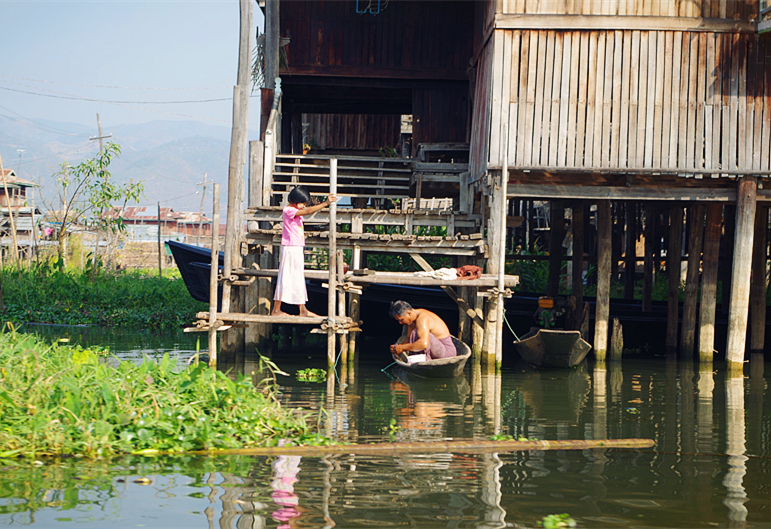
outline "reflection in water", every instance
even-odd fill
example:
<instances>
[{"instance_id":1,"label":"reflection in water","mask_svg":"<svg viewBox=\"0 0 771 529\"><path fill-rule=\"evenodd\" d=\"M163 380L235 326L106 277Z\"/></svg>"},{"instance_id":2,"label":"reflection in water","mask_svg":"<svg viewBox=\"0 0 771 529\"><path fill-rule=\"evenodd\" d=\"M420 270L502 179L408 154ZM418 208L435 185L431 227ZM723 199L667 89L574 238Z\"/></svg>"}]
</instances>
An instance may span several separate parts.
<instances>
[{"instance_id":1,"label":"reflection in water","mask_svg":"<svg viewBox=\"0 0 771 529\"><path fill-rule=\"evenodd\" d=\"M732 522L731 527L741 528L746 526L748 510L744 505L747 501L747 495L743 485L743 479L747 472L746 463L748 459L745 454L745 419L744 396L744 376L733 376L726 379L726 425L727 429L726 450L728 456L728 469L723 479L723 483L727 492L724 503L729 509L728 518Z\"/></svg>"},{"instance_id":2,"label":"reflection in water","mask_svg":"<svg viewBox=\"0 0 771 529\"><path fill-rule=\"evenodd\" d=\"M771 495L771 422L767 372L759 362L752 363L747 385L742 377L726 379L724 371L682 362L625 360L621 363L589 363L572 370L535 369L517 364L498 373L470 363L465 376L451 381L412 380L374 361L329 371L326 383L300 382L293 376L279 378L281 404L309 412L309 422L337 440L360 443L402 441L487 439L495 435L548 439L652 438L657 443L654 450L539 451L489 454L445 452L390 456L266 457L228 457L128 458L112 462L65 461L39 466L0 461L0 525L57 526L68 520L71 527L205 527L227 529L266 527L431 527L460 529L534 527L547 515L567 512L583 527L755 527L770 529ZM309 367L309 354L297 360L280 356L279 367L289 373ZM258 377L256 362L245 360L231 369ZM146 477L148 486L134 481Z\"/></svg>"}]
</instances>

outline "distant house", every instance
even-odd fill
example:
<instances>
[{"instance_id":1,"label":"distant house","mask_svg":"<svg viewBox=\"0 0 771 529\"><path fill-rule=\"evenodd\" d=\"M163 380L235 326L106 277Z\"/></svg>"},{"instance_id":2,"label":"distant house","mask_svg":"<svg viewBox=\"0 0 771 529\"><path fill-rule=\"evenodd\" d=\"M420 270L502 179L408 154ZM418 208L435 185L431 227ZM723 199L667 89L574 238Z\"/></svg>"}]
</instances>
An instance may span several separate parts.
<instances>
[{"instance_id":1,"label":"distant house","mask_svg":"<svg viewBox=\"0 0 771 529\"><path fill-rule=\"evenodd\" d=\"M161 236L167 238L172 237L176 238L191 237L211 237L212 221L204 215L194 212L177 212L168 207L160 207L160 216L157 208L137 206L133 206L114 211L113 216L121 216L131 238L137 240L157 238L159 226Z\"/></svg>"},{"instance_id":2,"label":"distant house","mask_svg":"<svg viewBox=\"0 0 771 529\"><path fill-rule=\"evenodd\" d=\"M14 237L12 228L15 228L16 236L16 241L22 252L27 252L35 245L36 233L36 225L42 214L32 202L32 188L40 187L32 182L19 178L12 169L4 169L0 175L0 250L5 254L12 244ZM10 218L12 213L13 219Z\"/></svg>"}]
</instances>

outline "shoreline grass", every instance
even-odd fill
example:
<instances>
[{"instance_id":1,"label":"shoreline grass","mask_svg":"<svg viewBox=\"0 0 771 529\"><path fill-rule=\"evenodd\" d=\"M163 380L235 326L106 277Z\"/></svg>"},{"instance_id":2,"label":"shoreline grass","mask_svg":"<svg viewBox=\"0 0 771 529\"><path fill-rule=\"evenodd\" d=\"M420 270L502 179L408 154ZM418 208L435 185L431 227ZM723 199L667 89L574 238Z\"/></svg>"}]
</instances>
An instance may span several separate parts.
<instances>
[{"instance_id":1,"label":"shoreline grass","mask_svg":"<svg viewBox=\"0 0 771 529\"><path fill-rule=\"evenodd\" d=\"M17 326L23 323L47 323L77 325L134 326L145 328L173 328L188 324L194 320L195 312L208 310L207 304L192 299L178 273L170 277L162 277L141 271L123 271L115 274L102 271L95 274L87 270L71 269L62 270L48 263L37 263L28 268L6 267L0 269L0 279L2 283L2 304L0 308L0 316L4 322L10 321Z\"/></svg>"},{"instance_id":2,"label":"shoreline grass","mask_svg":"<svg viewBox=\"0 0 771 529\"><path fill-rule=\"evenodd\" d=\"M46 343L36 336L15 332L5 332L0 335L0 458L57 456L104 457L113 455L227 449L277 445L281 441L304 445L331 444L328 439L319 435L309 423L307 412L282 408L272 393L275 386L269 383L258 390L250 379L241 375L234 381L221 372L199 363L179 371L167 354L160 362L148 360L139 365L113 357L103 350Z\"/></svg>"}]
</instances>

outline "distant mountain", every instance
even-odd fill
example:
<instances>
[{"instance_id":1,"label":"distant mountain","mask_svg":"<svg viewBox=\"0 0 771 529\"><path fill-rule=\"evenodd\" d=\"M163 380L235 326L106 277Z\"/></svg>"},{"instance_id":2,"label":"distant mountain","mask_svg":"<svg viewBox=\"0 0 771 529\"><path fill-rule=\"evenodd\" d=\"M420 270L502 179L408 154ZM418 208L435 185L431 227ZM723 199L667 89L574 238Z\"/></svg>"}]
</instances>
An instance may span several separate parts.
<instances>
[{"instance_id":1,"label":"distant mountain","mask_svg":"<svg viewBox=\"0 0 771 529\"><path fill-rule=\"evenodd\" d=\"M198 122L176 121L154 121L144 124L102 128L103 134L113 134L110 140L120 145L122 153L110 166L110 172L117 183L144 181L145 193L141 205L155 205L158 201L179 211L196 211L200 208L202 187L198 185L207 173L207 181L221 183L221 205L225 205L231 131L229 127L206 125ZM53 177L65 160L72 166L88 157L92 157L98 151L98 141L88 139L96 135L94 129L77 124L38 120L33 121L0 114L0 154L5 168L15 170L19 177L41 184L41 189L35 193L49 199L54 196ZM207 188L206 213L211 214L211 185ZM42 200L37 199L38 205L43 208Z\"/></svg>"}]
</instances>

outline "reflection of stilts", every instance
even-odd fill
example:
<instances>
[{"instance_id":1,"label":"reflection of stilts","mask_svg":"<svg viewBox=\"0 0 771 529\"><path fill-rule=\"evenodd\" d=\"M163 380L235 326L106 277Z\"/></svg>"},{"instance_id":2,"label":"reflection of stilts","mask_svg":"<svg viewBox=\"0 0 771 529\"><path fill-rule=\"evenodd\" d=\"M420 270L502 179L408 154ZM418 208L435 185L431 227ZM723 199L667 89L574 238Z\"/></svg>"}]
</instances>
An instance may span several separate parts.
<instances>
[{"instance_id":1,"label":"reflection of stilts","mask_svg":"<svg viewBox=\"0 0 771 529\"><path fill-rule=\"evenodd\" d=\"M492 454L485 454L481 456L481 467L482 465L481 480L482 485L481 492L481 501L491 509L486 510L484 516L485 522L479 526L486 529L501 528L507 527L505 520L506 512L501 505L501 500L502 496L501 489L500 470L503 464L496 452Z\"/></svg>"},{"instance_id":2,"label":"reflection of stilts","mask_svg":"<svg viewBox=\"0 0 771 529\"><path fill-rule=\"evenodd\" d=\"M742 528L746 526L747 510L744 504L747 500L747 495L743 485L743 479L747 472L746 464L747 458L745 454L745 430L744 381L741 371L735 376L727 375L726 384L726 452L728 456L728 469L722 481L727 493L723 502L729 510L728 517L732 528Z\"/></svg>"}]
</instances>

